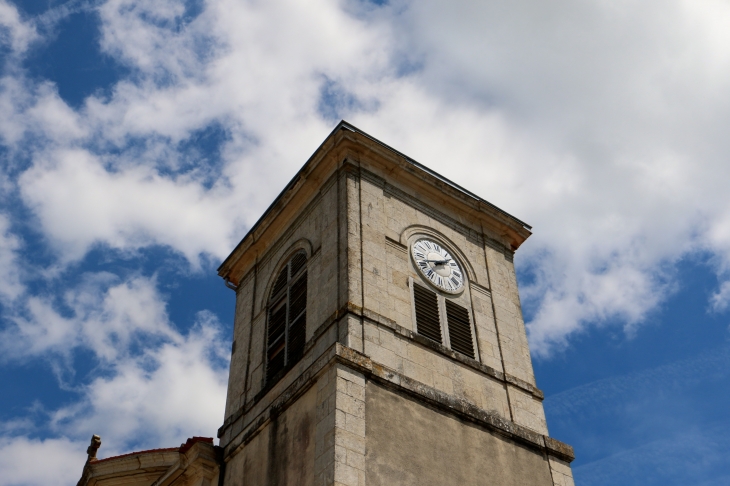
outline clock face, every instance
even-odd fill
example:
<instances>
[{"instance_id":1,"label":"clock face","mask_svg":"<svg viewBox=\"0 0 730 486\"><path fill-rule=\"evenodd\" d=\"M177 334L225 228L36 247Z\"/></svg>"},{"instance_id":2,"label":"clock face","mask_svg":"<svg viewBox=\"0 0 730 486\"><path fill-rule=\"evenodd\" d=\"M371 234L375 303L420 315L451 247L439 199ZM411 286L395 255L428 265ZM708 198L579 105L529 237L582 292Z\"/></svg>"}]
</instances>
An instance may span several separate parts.
<instances>
[{"instance_id":1,"label":"clock face","mask_svg":"<svg viewBox=\"0 0 730 486\"><path fill-rule=\"evenodd\" d=\"M412 255L416 265L420 272L434 285L445 292L452 293L457 293L462 289L464 282L464 276L462 271L458 264L448 252L447 250L437 243L428 239L419 239L412 244Z\"/></svg>"}]
</instances>

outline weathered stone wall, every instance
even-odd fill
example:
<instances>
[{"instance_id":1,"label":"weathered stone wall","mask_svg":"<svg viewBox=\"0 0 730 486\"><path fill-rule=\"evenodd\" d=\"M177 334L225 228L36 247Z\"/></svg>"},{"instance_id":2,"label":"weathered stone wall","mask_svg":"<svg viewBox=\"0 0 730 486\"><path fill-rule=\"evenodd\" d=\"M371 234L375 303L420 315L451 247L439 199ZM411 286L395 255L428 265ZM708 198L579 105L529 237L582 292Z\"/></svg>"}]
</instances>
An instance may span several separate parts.
<instances>
[{"instance_id":1,"label":"weathered stone wall","mask_svg":"<svg viewBox=\"0 0 730 486\"><path fill-rule=\"evenodd\" d=\"M325 339L321 339L310 355L317 353L318 359L306 358L261 399L233 422L226 425L223 436L226 485L290 484L291 472L295 470L311 474L315 485L365 486L369 483L383 484L392 470L409 472L399 462L408 456L409 441L418 442L424 448L413 453L421 455L431 448L439 455L442 447L448 447L451 454L462 454L465 461L485 462L481 454L497 454L490 467L514 468L523 461L523 471L502 471L489 476L473 476L484 484L547 484L540 479L545 471L535 467L535 457L542 458L542 463L558 486L573 486L569 464L573 454L569 446L505 419L487 405L479 406L457 394L448 393L385 367L377 361L336 342L324 350L317 349ZM429 469L421 469L418 460L410 475L422 474L421 480L427 484L465 484L461 482L443 482L444 471L439 476ZM298 446L306 449L302 456L311 463L304 464L298 459L293 461L276 454L299 454ZM446 446L432 443L453 432L454 426L466 438L446 439ZM311 442L287 445L291 437L302 437L307 432ZM382 441L395 443L394 447L404 449L392 456ZM464 464L456 462L441 464L445 471ZM271 473L272 464L278 464L288 472ZM299 429L298 435L290 435L296 424L308 423ZM399 485L402 477L394 473L392 480ZM471 466L480 474L484 466ZM302 484L312 484L308 475ZM406 437L405 443L398 442L400 436ZM313 454L307 449L313 441ZM329 334L323 337L334 340L335 336ZM488 434L488 438L480 438L478 434ZM445 426L433 428L438 422Z\"/></svg>"},{"instance_id":2,"label":"weathered stone wall","mask_svg":"<svg viewBox=\"0 0 730 486\"><path fill-rule=\"evenodd\" d=\"M225 418L229 417L256 396L264 386L264 361L266 322L266 307L273 282L280 268L294 251L302 247L308 252L307 340L311 340L318 327L337 311L341 284L346 284L343 278L338 280L338 222L338 205L343 198L339 194L345 190L339 187L336 175L324 185L319 196L306 208L280 240L260 257L255 267L242 279L237 292L234 326L234 350L232 354Z\"/></svg>"},{"instance_id":3,"label":"weathered stone wall","mask_svg":"<svg viewBox=\"0 0 730 486\"><path fill-rule=\"evenodd\" d=\"M525 327L523 321L515 271L512 255L499 246L487 240L484 247L486 255L486 263L490 271L490 284L497 328L500 336L500 342L505 372L534 385L535 381Z\"/></svg>"},{"instance_id":4,"label":"weathered stone wall","mask_svg":"<svg viewBox=\"0 0 730 486\"><path fill-rule=\"evenodd\" d=\"M267 301L272 283L280 267L295 248L304 248L310 256L308 269L307 337L311 346L327 325L337 321L336 338L340 343L361 352L405 375L448 393L457 395L482 408L496 411L506 418L541 433L547 432L540 392L534 388L534 378L520 305L511 253L482 231L426 205L415 196L356 165L346 163L323 187L318 198L308 205L279 241L260 257L256 265L241 282L237 294L234 334L235 350L232 355L226 414L226 420L255 398L264 386L264 361ZM421 281L409 255L408 245L414 239L425 234L445 242L459 259L468 277L468 286L455 300L470 311L474 326L476 361L495 371L490 375L455 361L392 330L393 326L384 326L353 315L332 319L348 305L355 306L385 322L409 331L414 330L409 278ZM326 339L319 348L323 349L331 343Z\"/></svg>"},{"instance_id":5,"label":"weathered stone wall","mask_svg":"<svg viewBox=\"0 0 730 486\"><path fill-rule=\"evenodd\" d=\"M366 433L367 441L366 464L366 476L367 486L443 486L448 485L471 486L497 485L504 486L553 486L548 457L493 432L430 408L422 403L400 395L369 382L366 395Z\"/></svg>"},{"instance_id":6,"label":"weathered stone wall","mask_svg":"<svg viewBox=\"0 0 730 486\"><path fill-rule=\"evenodd\" d=\"M300 484L364 486L368 484L572 484L569 462L573 452L560 452L565 445L548 438L541 391L536 388L519 299L511 251L501 237L463 215L446 213L419 196L417 187L405 187L364 160L341 158L342 164L278 240L256 259L256 264L240 282L237 294L233 352L225 421L219 435L227 463L225 485ZM421 279L409 255L409 244L421 235L444 241L464 268L468 281L464 291L455 298L472 316L476 359L469 358L416 334L409 282ZM264 389L264 362L267 302L272 283L282 265L298 247L308 252L307 344L304 357L280 381ZM286 462L303 430L293 431L305 419L311 439L303 463ZM340 351L358 356L351 367L343 366ZM411 398L377 384L386 382L409 393ZM477 425L463 420L463 414L486 418ZM462 415L450 413L451 406L459 408ZM456 471L447 482L444 471ZM295 472L306 475L293 483ZM279 462L283 471L272 471Z\"/></svg>"},{"instance_id":7,"label":"weathered stone wall","mask_svg":"<svg viewBox=\"0 0 730 486\"><path fill-rule=\"evenodd\" d=\"M365 486L365 469L366 435L365 422L365 376L337 362L323 373L317 383L318 395L317 431L315 438L317 446L317 455L315 465L317 485L337 484L343 486Z\"/></svg>"},{"instance_id":8,"label":"weathered stone wall","mask_svg":"<svg viewBox=\"0 0 730 486\"><path fill-rule=\"evenodd\" d=\"M397 332L387 326L365 322L365 354L374 361L428 386L466 401L482 409L495 411L503 417L510 419L510 411L505 384L497 379L457 361L452 360ZM538 426L536 431L542 432Z\"/></svg>"},{"instance_id":9,"label":"weathered stone wall","mask_svg":"<svg viewBox=\"0 0 730 486\"><path fill-rule=\"evenodd\" d=\"M244 391L250 347L251 330L250 326L255 278L252 274L252 278L243 280L236 293L236 306L234 318L233 341L226 402L225 417L229 416L243 405Z\"/></svg>"},{"instance_id":10,"label":"weathered stone wall","mask_svg":"<svg viewBox=\"0 0 730 486\"><path fill-rule=\"evenodd\" d=\"M508 419L542 433L548 433L540 393L528 393L535 383L524 324L522 318L513 262L509 250L495 243L496 236L487 234L482 231L424 204L418 198L366 169L355 171L348 181L348 249L354 257L349 260L350 301L407 330L414 331L411 294L408 279L423 282L409 255L409 244L418 237L429 236L441 240L459 260L468 276L468 284L462 294L451 298L470 311L473 318L477 361L499 372L509 374L513 383L529 384L527 389L513 386L508 379L498 380L473 371L383 328L363 322L364 344L348 345L410 377L449 393L454 393L481 407L495 410ZM357 333L351 331L351 342L357 342Z\"/></svg>"},{"instance_id":11,"label":"weathered stone wall","mask_svg":"<svg viewBox=\"0 0 730 486\"><path fill-rule=\"evenodd\" d=\"M274 486L309 486L315 484L315 432L317 428L318 396L316 387L310 389L278 415L274 414L269 422L227 463L225 473L225 485L230 486L270 485Z\"/></svg>"}]
</instances>

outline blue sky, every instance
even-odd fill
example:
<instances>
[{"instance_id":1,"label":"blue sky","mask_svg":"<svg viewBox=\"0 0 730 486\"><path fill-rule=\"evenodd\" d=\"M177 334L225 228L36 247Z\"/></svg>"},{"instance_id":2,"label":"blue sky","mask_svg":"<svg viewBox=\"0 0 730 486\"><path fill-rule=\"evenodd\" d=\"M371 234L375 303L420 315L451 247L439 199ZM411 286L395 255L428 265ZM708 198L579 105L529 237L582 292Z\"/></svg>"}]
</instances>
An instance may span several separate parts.
<instances>
[{"instance_id":1,"label":"blue sky","mask_svg":"<svg viewBox=\"0 0 730 486\"><path fill-rule=\"evenodd\" d=\"M515 256L538 384L544 391L550 435L575 446L574 474L578 485L728 485L730 378L730 160L730 37L730 4L717 0L678 0L469 2L321 0L298 1L175 0L0 1L0 385L0 485L76 484L91 433L102 435L101 456L178 444L193 435L212 436L222 422L234 296L215 274L216 267L342 117L534 226L534 234Z\"/></svg>"}]
</instances>

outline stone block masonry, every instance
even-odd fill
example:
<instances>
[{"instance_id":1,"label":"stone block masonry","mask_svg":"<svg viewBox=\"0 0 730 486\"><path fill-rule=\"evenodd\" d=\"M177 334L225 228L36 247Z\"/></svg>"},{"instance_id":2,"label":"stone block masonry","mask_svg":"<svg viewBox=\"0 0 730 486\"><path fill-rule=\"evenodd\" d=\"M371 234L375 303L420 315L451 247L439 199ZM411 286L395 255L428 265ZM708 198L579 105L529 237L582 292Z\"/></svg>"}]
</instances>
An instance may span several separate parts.
<instances>
[{"instance_id":1,"label":"stone block masonry","mask_svg":"<svg viewBox=\"0 0 730 486\"><path fill-rule=\"evenodd\" d=\"M571 485L571 447L549 438L540 389L536 387L514 270L513 253L530 234L527 225L345 123L332 133L218 270L221 276L238 288L228 396L224 423L219 432L228 467L224 485L293 484L308 485L450 484ZM296 359L267 379L267 365L278 348L268 348L269 313L281 310L281 293L271 293L275 278L295 253L307 255L306 332L303 355L297 346ZM411 244L425 237L445 248L463 272L465 285L456 292L442 292L423 277L411 259ZM415 308L413 294L416 284L429 291L437 307ZM419 335L420 319L431 328Z\"/></svg>"}]
</instances>

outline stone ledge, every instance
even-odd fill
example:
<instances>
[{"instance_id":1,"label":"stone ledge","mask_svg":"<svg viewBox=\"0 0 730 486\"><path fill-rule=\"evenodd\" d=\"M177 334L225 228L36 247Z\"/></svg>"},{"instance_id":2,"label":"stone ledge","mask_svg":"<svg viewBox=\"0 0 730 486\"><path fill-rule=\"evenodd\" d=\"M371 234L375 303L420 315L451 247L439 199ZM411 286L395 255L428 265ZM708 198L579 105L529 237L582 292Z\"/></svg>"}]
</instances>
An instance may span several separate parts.
<instances>
[{"instance_id":1,"label":"stone ledge","mask_svg":"<svg viewBox=\"0 0 730 486\"><path fill-rule=\"evenodd\" d=\"M272 398L271 402L258 416L265 415L267 411L275 414L287 407L290 402L297 398L306 391L314 382L317 375L334 357L334 353L335 345L333 344L326 350L288 386L277 396ZM224 424L218 429L217 437L222 438L227 428L232 427L233 431L232 436L237 436L251 424L256 419L251 419L248 423L244 424L243 422L245 414L251 411L259 402L263 397L257 395L257 399L252 400L240 408L225 420ZM269 387L263 395L271 391Z\"/></svg>"},{"instance_id":2,"label":"stone ledge","mask_svg":"<svg viewBox=\"0 0 730 486\"><path fill-rule=\"evenodd\" d=\"M398 241L387 236L385 236L386 245L395 249L396 250L407 254L408 252L408 247L404 245Z\"/></svg>"},{"instance_id":3,"label":"stone ledge","mask_svg":"<svg viewBox=\"0 0 730 486\"><path fill-rule=\"evenodd\" d=\"M568 462L572 462L575 457L573 447L567 444L547 436L545 436L545 444L550 454Z\"/></svg>"},{"instance_id":4,"label":"stone ledge","mask_svg":"<svg viewBox=\"0 0 730 486\"><path fill-rule=\"evenodd\" d=\"M492 293L490 289L475 282L470 282L470 287L471 289L479 292L488 297L491 297Z\"/></svg>"},{"instance_id":5,"label":"stone ledge","mask_svg":"<svg viewBox=\"0 0 730 486\"><path fill-rule=\"evenodd\" d=\"M250 400L241 406L225 419L223 425L219 428L217 437L221 438L225 430L230 426L239 420L269 394L274 387L281 382L284 378L301 360L286 371L280 380L271 383L265 386ZM347 305L328 317L314 332L313 336L305 345L302 360L306 359L308 355L317 344L318 340L323 337L330 328L338 322L343 317L348 314ZM287 387L283 393L302 379L315 364L325 356L326 356L331 346L319 356L310 367L303 371L299 377L295 378L292 384Z\"/></svg>"},{"instance_id":6,"label":"stone ledge","mask_svg":"<svg viewBox=\"0 0 730 486\"><path fill-rule=\"evenodd\" d=\"M252 440L269 420L282 412L315 383L316 379L323 370L337 361L363 374L368 378L390 388L423 400L441 410L490 429L504 436L532 447L536 447L550 455L557 457L569 463L574 459L573 447L533 431L504 418L495 412L482 409L463 399L449 395L374 362L364 354L336 342L288 387L264 410L256 417L252 417L247 424L243 424L243 409L237 421L242 420L238 424L230 423L225 424L218 430L218 437L222 436L227 428L235 425L233 439L224 447L229 451L225 457L230 457Z\"/></svg>"},{"instance_id":7,"label":"stone ledge","mask_svg":"<svg viewBox=\"0 0 730 486\"><path fill-rule=\"evenodd\" d=\"M425 400L435 407L500 433L514 440L542 449L549 454L569 462L574 460L573 448L569 445L544 435L538 433L504 418L495 412L482 409L461 398L452 396L403 375L396 371L375 363L371 359L355 350L336 343L337 348L335 358L339 362L354 367L369 378L388 387Z\"/></svg>"},{"instance_id":8,"label":"stone ledge","mask_svg":"<svg viewBox=\"0 0 730 486\"><path fill-rule=\"evenodd\" d=\"M510 384L522 389L533 395L536 398L540 400L544 400L544 393L539 389L533 385L525 381L510 374L505 373L505 381Z\"/></svg>"},{"instance_id":9,"label":"stone ledge","mask_svg":"<svg viewBox=\"0 0 730 486\"><path fill-rule=\"evenodd\" d=\"M426 338L399 325L394 321L373 311L348 302L345 306L333 313L315 330L311 339L305 344L304 355L310 352L317 342L326 332L330 327L349 314L365 319L372 323L386 328L398 335L410 340L462 364L478 372L489 376L497 380L517 387L530 394L538 400L544 400L544 394L540 389L527 382L509 374L504 373L454 351ZM241 407L224 420L224 424L219 430L218 438L222 437L222 430L237 420L267 395L278 381L266 386L255 395L253 399Z\"/></svg>"},{"instance_id":10,"label":"stone ledge","mask_svg":"<svg viewBox=\"0 0 730 486\"><path fill-rule=\"evenodd\" d=\"M544 394L540 389L529 383L510 374L502 372L473 359L452 350L440 344L414 332L402 327L393 321L371 310L348 303L347 310L351 313L366 319L372 323L385 327L397 334L432 350L479 372L487 375L499 381L505 382L517 387L530 394L539 400L544 400Z\"/></svg>"}]
</instances>

